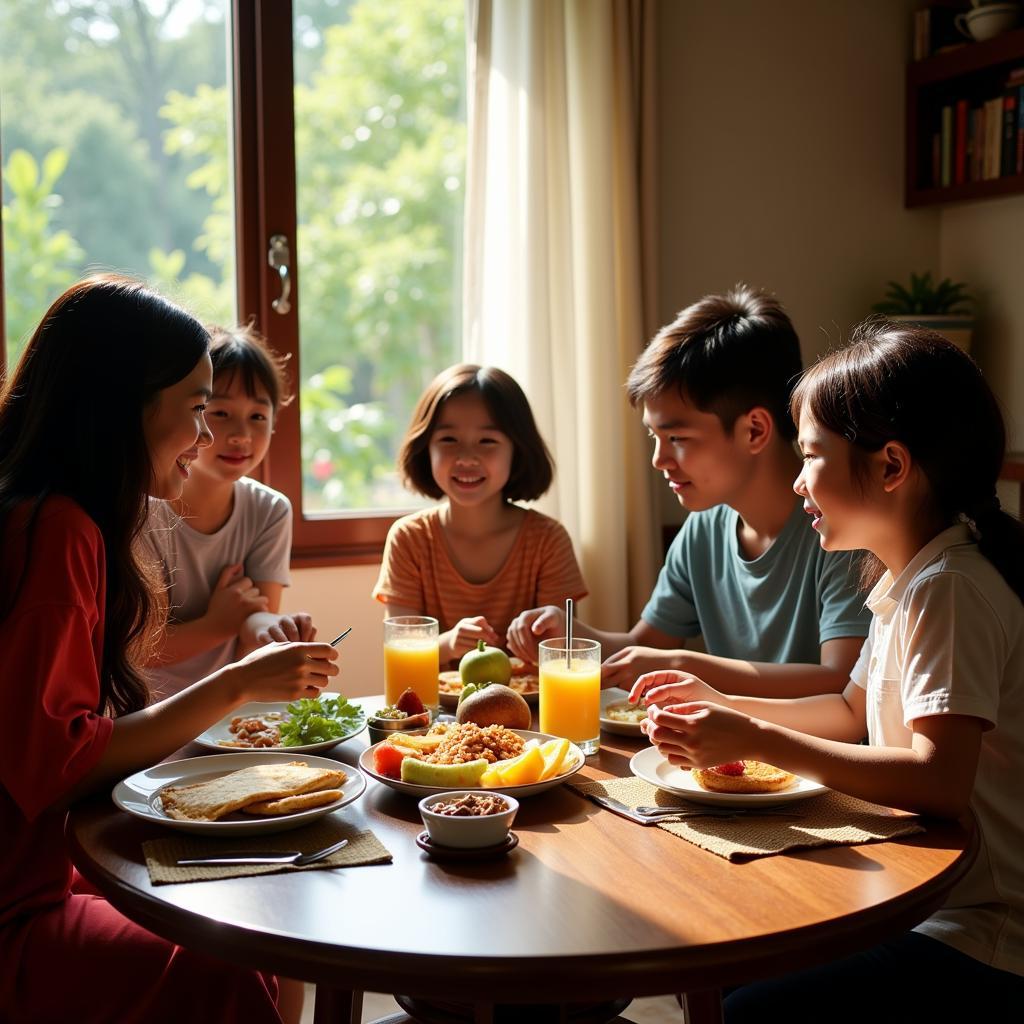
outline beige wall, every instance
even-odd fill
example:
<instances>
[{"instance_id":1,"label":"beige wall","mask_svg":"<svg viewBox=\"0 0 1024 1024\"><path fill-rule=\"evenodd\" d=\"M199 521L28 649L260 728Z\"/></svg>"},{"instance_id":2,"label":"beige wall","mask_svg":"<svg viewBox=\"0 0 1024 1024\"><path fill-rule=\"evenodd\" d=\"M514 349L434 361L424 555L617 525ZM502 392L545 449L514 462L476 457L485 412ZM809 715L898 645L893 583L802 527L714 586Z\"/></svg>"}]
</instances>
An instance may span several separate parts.
<instances>
[{"instance_id":1,"label":"beige wall","mask_svg":"<svg viewBox=\"0 0 1024 1024\"><path fill-rule=\"evenodd\" d=\"M940 256L938 265L941 274L966 281L981 298L983 310L973 343L973 352L1000 399L1007 421L1009 444L1012 450L1024 450L1024 285L1021 280L1024 269L1024 195L1002 199L981 201L943 208L940 221Z\"/></svg>"},{"instance_id":2,"label":"beige wall","mask_svg":"<svg viewBox=\"0 0 1024 1024\"><path fill-rule=\"evenodd\" d=\"M309 611L318 629L318 638L331 640L351 624L353 631L339 646L342 675L328 689L338 689L349 697L383 693L382 630L383 606L372 600L370 594L377 577L379 565L332 568L293 570L292 586L285 590L282 606L285 611Z\"/></svg>"},{"instance_id":3,"label":"beige wall","mask_svg":"<svg viewBox=\"0 0 1024 1024\"><path fill-rule=\"evenodd\" d=\"M788 308L802 341L806 361L842 339L880 296L888 279L938 265L940 217L936 209L907 211L902 207L904 67L909 46L911 13L916 1L809 2L805 0L661 0L658 59L660 235L659 309L664 322L692 300L741 280L773 290ZM680 510L666 489L662 509L667 521L678 521Z\"/></svg>"}]
</instances>

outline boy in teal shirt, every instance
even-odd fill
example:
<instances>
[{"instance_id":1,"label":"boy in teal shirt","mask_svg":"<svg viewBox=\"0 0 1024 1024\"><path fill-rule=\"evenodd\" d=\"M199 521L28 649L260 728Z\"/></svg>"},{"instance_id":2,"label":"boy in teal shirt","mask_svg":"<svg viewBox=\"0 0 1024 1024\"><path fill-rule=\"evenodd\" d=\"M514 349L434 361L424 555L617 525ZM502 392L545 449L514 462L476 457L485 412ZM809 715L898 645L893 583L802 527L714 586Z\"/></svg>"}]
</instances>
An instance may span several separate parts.
<instances>
[{"instance_id":1,"label":"boy in teal shirt","mask_svg":"<svg viewBox=\"0 0 1024 1024\"><path fill-rule=\"evenodd\" d=\"M726 693L795 697L844 689L870 623L849 552L823 552L791 485L801 469L787 402L802 368L798 338L787 315L772 296L741 286L724 295L706 297L687 308L655 336L630 373L626 386L632 405L643 407L643 421L655 445L652 461L689 514L670 549L651 597L639 620L627 633L607 632L576 621L575 634L601 641L604 657L602 685L629 688L640 674L665 668L690 672ZM552 606L524 611L508 628L509 649L526 660L535 662L538 641L565 633L564 612ZM702 635L706 652L683 648L686 640Z\"/></svg>"}]
</instances>

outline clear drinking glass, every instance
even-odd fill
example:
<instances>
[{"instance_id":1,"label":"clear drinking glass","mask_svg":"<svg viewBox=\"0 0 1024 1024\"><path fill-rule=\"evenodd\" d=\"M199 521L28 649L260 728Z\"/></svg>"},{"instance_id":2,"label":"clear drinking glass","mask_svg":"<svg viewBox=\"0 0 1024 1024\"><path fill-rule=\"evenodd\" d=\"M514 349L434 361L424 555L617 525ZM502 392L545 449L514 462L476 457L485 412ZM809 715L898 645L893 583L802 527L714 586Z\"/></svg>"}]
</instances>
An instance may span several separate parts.
<instances>
[{"instance_id":1,"label":"clear drinking glass","mask_svg":"<svg viewBox=\"0 0 1024 1024\"><path fill-rule=\"evenodd\" d=\"M385 700L388 705L394 704L405 689L412 688L426 707L436 710L439 703L438 679L439 671L439 624L436 618L424 616L401 616L384 619Z\"/></svg>"},{"instance_id":2,"label":"clear drinking glass","mask_svg":"<svg viewBox=\"0 0 1024 1024\"><path fill-rule=\"evenodd\" d=\"M571 647L563 637L543 640L539 646L539 724L542 732L567 738L581 747L585 754L595 754L600 748L600 681L601 647L599 641L572 638Z\"/></svg>"}]
</instances>

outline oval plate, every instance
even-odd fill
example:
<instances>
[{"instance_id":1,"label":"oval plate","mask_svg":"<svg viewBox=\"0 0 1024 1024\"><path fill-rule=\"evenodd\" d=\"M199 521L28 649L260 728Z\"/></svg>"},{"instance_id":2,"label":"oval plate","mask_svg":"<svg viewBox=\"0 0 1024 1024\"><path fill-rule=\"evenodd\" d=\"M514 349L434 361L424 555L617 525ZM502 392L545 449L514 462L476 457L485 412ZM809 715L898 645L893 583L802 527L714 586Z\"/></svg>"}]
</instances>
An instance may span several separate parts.
<instances>
[{"instance_id":1,"label":"oval plate","mask_svg":"<svg viewBox=\"0 0 1024 1024\"><path fill-rule=\"evenodd\" d=\"M359 759L359 768L367 775L384 785L396 791L407 795L421 797L451 791L451 786L427 786L404 782L378 774L373 768L373 752L379 744L375 744L362 752ZM584 765L585 757L582 751L577 745L570 742L570 749L575 757L574 767L556 777L532 784L515 786L503 786L488 788L486 792L506 793L518 799L537 794L561 784L576 774ZM542 743L555 737L549 734L523 730L511 730L526 740L535 739ZM464 789L473 787L458 787Z\"/></svg>"},{"instance_id":2,"label":"oval plate","mask_svg":"<svg viewBox=\"0 0 1024 1024\"><path fill-rule=\"evenodd\" d=\"M768 793L722 793L705 790L694 781L690 771L671 765L656 748L652 746L638 752L630 761L630 769L635 776L663 790L685 798L695 803L723 806L740 806L745 807L768 806L802 800L826 792L827 786L799 777L789 789Z\"/></svg>"},{"instance_id":3,"label":"oval plate","mask_svg":"<svg viewBox=\"0 0 1024 1024\"><path fill-rule=\"evenodd\" d=\"M242 835L268 834L288 830L306 824L356 800L365 791L366 779L349 765L325 758L307 755L301 759L311 766L336 770L340 767L346 771L347 777L341 787L342 796L333 803L290 814L261 817L245 815L244 820L202 821L185 821L169 817L163 810L159 798L159 791L170 785L204 782L253 765L292 761L292 754L262 751L248 751L204 756L159 764L122 780L113 788L112 799L120 809L140 819L181 831L227 838Z\"/></svg>"},{"instance_id":4,"label":"oval plate","mask_svg":"<svg viewBox=\"0 0 1024 1024\"><path fill-rule=\"evenodd\" d=\"M195 742L208 749L220 752L281 751L287 753L309 753L329 749L362 732L366 727L366 716L350 731L335 739L303 745L263 747L257 748L225 746L223 741L229 741L233 739L230 729L231 720L240 716L262 717L270 713L280 713L284 715L288 706L288 702L250 702L239 707L197 737Z\"/></svg>"},{"instance_id":5,"label":"oval plate","mask_svg":"<svg viewBox=\"0 0 1024 1024\"><path fill-rule=\"evenodd\" d=\"M627 703L628 692L618 688L611 688L601 691L600 725L602 730L612 733L636 737L641 737L643 733L639 722L635 723L620 721L607 717L607 708L609 704Z\"/></svg>"}]
</instances>

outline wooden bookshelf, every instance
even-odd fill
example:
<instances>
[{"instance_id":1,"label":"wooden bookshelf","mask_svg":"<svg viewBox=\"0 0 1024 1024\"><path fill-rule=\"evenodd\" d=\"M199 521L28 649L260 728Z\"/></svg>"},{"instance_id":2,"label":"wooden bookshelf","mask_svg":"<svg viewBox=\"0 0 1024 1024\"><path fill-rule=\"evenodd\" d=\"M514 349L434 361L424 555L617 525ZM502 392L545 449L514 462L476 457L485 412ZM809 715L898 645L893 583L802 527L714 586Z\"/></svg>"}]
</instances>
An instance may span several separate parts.
<instances>
[{"instance_id":1,"label":"wooden bookshelf","mask_svg":"<svg viewBox=\"0 0 1024 1024\"><path fill-rule=\"evenodd\" d=\"M1007 76L1012 69L1024 66L1024 28L1019 28L984 42L965 42L963 46L908 64L906 80L906 159L905 206L911 207L998 197L1024 193L1024 175L1014 175L941 187L931 187L932 137L938 127L942 108L966 97L973 105L1001 94Z\"/></svg>"}]
</instances>

